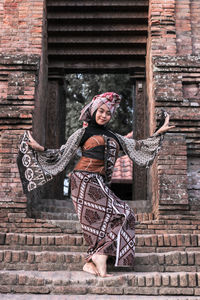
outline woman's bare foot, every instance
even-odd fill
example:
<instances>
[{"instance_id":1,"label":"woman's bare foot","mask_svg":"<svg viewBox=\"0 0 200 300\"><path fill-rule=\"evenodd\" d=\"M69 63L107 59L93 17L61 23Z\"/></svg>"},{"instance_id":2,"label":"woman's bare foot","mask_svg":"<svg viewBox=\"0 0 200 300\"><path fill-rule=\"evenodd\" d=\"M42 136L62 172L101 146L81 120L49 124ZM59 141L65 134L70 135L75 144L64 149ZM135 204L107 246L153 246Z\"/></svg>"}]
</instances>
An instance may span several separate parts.
<instances>
[{"instance_id":1,"label":"woman's bare foot","mask_svg":"<svg viewBox=\"0 0 200 300\"><path fill-rule=\"evenodd\" d=\"M95 254L92 256L92 260L93 262L96 266L97 270L99 274L99 276L104 277L108 277L112 276L111 274L107 274L107 266L106 264L108 256L106 255Z\"/></svg>"},{"instance_id":2,"label":"woman's bare foot","mask_svg":"<svg viewBox=\"0 0 200 300\"><path fill-rule=\"evenodd\" d=\"M86 263L83 267L83 271L84 271L91 274L95 275L99 275L99 273L94 263L93 262L90 262Z\"/></svg>"}]
</instances>

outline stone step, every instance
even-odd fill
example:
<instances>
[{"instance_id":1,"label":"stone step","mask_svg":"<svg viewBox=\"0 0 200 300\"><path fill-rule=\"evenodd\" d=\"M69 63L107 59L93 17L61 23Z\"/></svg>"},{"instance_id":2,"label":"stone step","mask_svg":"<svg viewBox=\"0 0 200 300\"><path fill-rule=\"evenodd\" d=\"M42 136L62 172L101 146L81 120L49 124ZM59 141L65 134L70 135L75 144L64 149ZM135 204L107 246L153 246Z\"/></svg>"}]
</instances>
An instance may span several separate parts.
<instances>
[{"instance_id":1,"label":"stone step","mask_svg":"<svg viewBox=\"0 0 200 300\"><path fill-rule=\"evenodd\" d=\"M133 295L120 295L120 299L118 295L109 295L109 300L158 300L199 300L200 298L197 296L169 296L163 296L158 295L158 296ZM28 300L81 300L85 300L86 296L84 295L63 295L59 294L59 295L60 296L51 294L52 295L38 294L28 294ZM3 300L27 300L27 294L1 294L0 292L0 299ZM87 294L87 300L108 300L108 296L107 294L101 295Z\"/></svg>"},{"instance_id":2,"label":"stone step","mask_svg":"<svg viewBox=\"0 0 200 300\"><path fill-rule=\"evenodd\" d=\"M85 262L86 253L80 252L67 252L62 251L58 252L44 251L8 250L0 250L0 270L33 270L46 271L69 270L67 271L81 270ZM134 267L122 268L114 267L114 259L110 257L108 264L108 269L114 271L125 271L148 272L152 271L163 272L180 272L178 271L196 272L200 272L200 252L195 251L191 252L183 251L182 252L176 251L163 253L136 253L135 258Z\"/></svg>"},{"instance_id":3,"label":"stone step","mask_svg":"<svg viewBox=\"0 0 200 300\"><path fill-rule=\"evenodd\" d=\"M71 219L72 220L52 220L22 217L20 216L14 216L14 214L10 214L5 222L0 223L0 231L3 232L34 233L46 234L73 233L81 233L81 226L79 221ZM135 230L136 234L173 234L177 233L184 234L200 234L200 220L154 220L144 221L135 225Z\"/></svg>"},{"instance_id":4,"label":"stone step","mask_svg":"<svg viewBox=\"0 0 200 300\"><path fill-rule=\"evenodd\" d=\"M135 272L129 273L114 273L112 277L102 278L82 272L73 272L59 271L49 272L27 271L0 271L0 293L16 293L21 294L25 293L44 294L71 294L80 295L91 294L95 297L96 294L101 295L153 295L157 296L172 295L181 296L179 295L196 296L200 295L200 274L196 272L188 272L162 273L155 272L139 273Z\"/></svg>"},{"instance_id":5,"label":"stone step","mask_svg":"<svg viewBox=\"0 0 200 300\"><path fill-rule=\"evenodd\" d=\"M46 211L34 212L34 216L40 219L53 220L73 220L77 221L78 219L77 215L76 213L66 212L62 211L62 208L60 208L60 212L52 212Z\"/></svg>"},{"instance_id":6,"label":"stone step","mask_svg":"<svg viewBox=\"0 0 200 300\"><path fill-rule=\"evenodd\" d=\"M165 223L167 222L161 220L161 221L157 222L149 221L143 222L135 226L135 230L136 234L153 234L174 233L180 233L182 234L187 233L196 234L200 234L200 220L193 224L191 220L187 221L182 220L181 223L174 219L174 222L169 223ZM80 221L72 220L46 220L48 223L58 227L64 232L69 233L82 233L81 226L79 222Z\"/></svg>"},{"instance_id":7,"label":"stone step","mask_svg":"<svg viewBox=\"0 0 200 300\"><path fill-rule=\"evenodd\" d=\"M38 208L45 207L62 207L69 208L73 210L74 208L72 201L70 198L65 198L67 199L61 199L63 200L57 199L40 199L34 200L33 198L32 203L32 204L36 204Z\"/></svg>"},{"instance_id":8,"label":"stone step","mask_svg":"<svg viewBox=\"0 0 200 300\"><path fill-rule=\"evenodd\" d=\"M41 208L41 210L39 211L34 211L33 213L36 218L46 220L78 220L77 214L75 212L71 212L71 209L59 207L54 207L53 209L50 207L44 207L46 208ZM135 214L136 222L143 223L141 222L152 221L153 219L153 215L150 213L137 213L139 214ZM195 220L196 222L196 214L195 216L189 215L185 216L183 216L182 215L181 220ZM176 220L176 218L172 219L165 216L162 216L164 217L160 216L160 220L164 220L168 219L172 220Z\"/></svg>"},{"instance_id":9,"label":"stone step","mask_svg":"<svg viewBox=\"0 0 200 300\"><path fill-rule=\"evenodd\" d=\"M88 247L84 239L82 234L53 234L49 235L35 234L31 234L9 233L5 234L1 233L0 236L0 249L26 250L45 251L86 251ZM200 235L196 234L157 234L148 235L142 234L144 235L136 235L135 241L136 245L136 253L160 252L183 251L196 251L200 250Z\"/></svg>"}]
</instances>

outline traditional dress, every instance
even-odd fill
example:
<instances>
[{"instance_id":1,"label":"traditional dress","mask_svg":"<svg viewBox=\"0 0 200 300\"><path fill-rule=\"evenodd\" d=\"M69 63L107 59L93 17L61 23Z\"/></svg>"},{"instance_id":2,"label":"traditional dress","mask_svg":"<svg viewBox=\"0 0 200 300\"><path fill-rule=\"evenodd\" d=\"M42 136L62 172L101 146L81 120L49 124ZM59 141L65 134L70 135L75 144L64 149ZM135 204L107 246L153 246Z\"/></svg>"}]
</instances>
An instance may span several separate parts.
<instances>
[{"instance_id":1,"label":"traditional dress","mask_svg":"<svg viewBox=\"0 0 200 300\"><path fill-rule=\"evenodd\" d=\"M115 266L133 266L135 250L135 231L134 233L135 220L134 213L126 203L118 198L110 189L111 178L114 165L117 158L119 150L125 152L133 161L139 165L148 167L153 161L160 146L161 135L156 135L144 140L136 141L111 132L106 127L96 124L95 119L95 113L97 108L106 103L112 114L119 102L119 95L112 93L106 93L97 97L83 109L81 115L81 120L89 122L89 126L78 130L70 136L67 142L59 149L49 149L43 152L37 152L30 148L27 143L28 137L26 132L20 144L20 149L18 157L18 165L25 194L26 193L42 185L52 179L55 175L64 170L75 155L79 146L82 151L82 156L76 166L71 176L71 192L72 198L83 232L84 237L89 246L88 251L87 261L89 261L94 253L103 254L115 257Z\"/></svg>"},{"instance_id":2,"label":"traditional dress","mask_svg":"<svg viewBox=\"0 0 200 300\"><path fill-rule=\"evenodd\" d=\"M115 266L129 266L133 264L135 249L135 235L134 231L135 219L133 212L125 202L121 200L110 190L109 185L110 177L113 167L118 155L119 145L115 139L105 136L95 135L86 140L82 148L82 156L75 168L71 176L71 189L72 199L83 231L84 237L89 246L87 260L89 261L92 255L95 253L103 254L116 257L115 262Z\"/></svg>"}]
</instances>

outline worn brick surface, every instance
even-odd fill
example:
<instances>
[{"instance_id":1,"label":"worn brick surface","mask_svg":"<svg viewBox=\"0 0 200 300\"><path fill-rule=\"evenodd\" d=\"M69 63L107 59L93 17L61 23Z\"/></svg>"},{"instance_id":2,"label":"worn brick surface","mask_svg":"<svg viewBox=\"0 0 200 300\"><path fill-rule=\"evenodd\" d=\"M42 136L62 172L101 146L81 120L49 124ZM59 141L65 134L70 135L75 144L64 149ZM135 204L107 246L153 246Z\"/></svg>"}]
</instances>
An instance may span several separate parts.
<instances>
[{"instance_id":1,"label":"worn brick surface","mask_svg":"<svg viewBox=\"0 0 200 300\"><path fill-rule=\"evenodd\" d=\"M1 42L0 69L0 149L1 154L0 167L0 203L1 207L0 218L0 267L6 271L0 271L0 293L63 294L80 294L139 295L155 295L162 299L162 295L194 295L199 296L200 242L199 198L200 194L199 160L200 148L200 122L199 101L200 63L199 55L200 45L200 27L199 23L200 1L182 0L149 0L149 25L146 70L148 102L149 133L152 134L159 120L160 109L163 108L170 113L171 121L177 127L165 136L161 150L149 172L149 194L152 198L152 213L137 214L136 219L143 223L136 226L136 249L135 270L128 270L110 279L102 279L76 271L81 269L84 262L84 253L87 247L82 237L80 225L70 209L65 205L57 207L57 201L47 202L48 210L45 211L45 204L38 205L38 216L36 211L34 217L29 218L27 211L33 208L23 194L16 163L17 147L21 134L27 129L33 129L35 136L41 143L45 143L45 134L44 121L46 112L47 68L46 62L45 27L46 10L44 1L4 0L1 6L0 19L1 28L0 33ZM59 213L64 215L68 220L59 220Z\"/></svg>"},{"instance_id":2,"label":"worn brick surface","mask_svg":"<svg viewBox=\"0 0 200 300\"><path fill-rule=\"evenodd\" d=\"M25 129L32 129L33 112L35 108L35 100L40 94L40 88L41 84L38 85L38 77L42 78L42 64L40 64L44 43L44 36L43 38L45 4L43 0L36 1L25 1L27 0L14 1L6 0L1 3L0 23L1 27L0 34L1 43L0 48L0 121L0 150L1 154L0 177L0 187L1 209L0 222L5 221L9 221L14 224L17 219L19 220L27 216L27 205L26 198L23 194L18 171L16 164L16 157L18 150L19 139Z\"/></svg>"},{"instance_id":3,"label":"worn brick surface","mask_svg":"<svg viewBox=\"0 0 200 300\"><path fill-rule=\"evenodd\" d=\"M197 128L199 127L199 78L200 59L196 59L200 43L199 24L197 20L200 9L200 2L187 0L183 1L173 0L169 0L163 4L163 0L154 1L150 1L149 14L150 27L149 28L150 39L148 41L149 45L147 55L148 89L148 94L153 104L149 104L149 114L152 119L151 128L152 132L155 127L153 120L155 110L157 114L156 119L158 119L160 109L162 108L169 112L171 117L171 124L177 125L175 129L170 132L173 133L166 136L163 146L163 151L161 151L151 173L153 180L153 200L154 214L162 219L164 215L170 219L169 211L173 210L173 217L191 209L196 212L199 211L198 201L200 188L198 171L199 169L199 163L198 156L200 152L199 146L196 142L199 138L199 132ZM183 137L179 136L182 131Z\"/></svg>"}]
</instances>

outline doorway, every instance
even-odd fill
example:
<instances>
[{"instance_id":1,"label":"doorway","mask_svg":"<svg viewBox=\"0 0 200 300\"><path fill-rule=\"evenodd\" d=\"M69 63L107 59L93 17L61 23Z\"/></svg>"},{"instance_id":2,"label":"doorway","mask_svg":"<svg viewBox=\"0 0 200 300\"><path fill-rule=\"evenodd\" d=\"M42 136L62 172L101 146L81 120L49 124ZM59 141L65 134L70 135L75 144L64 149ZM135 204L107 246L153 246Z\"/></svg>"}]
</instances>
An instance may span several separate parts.
<instances>
[{"instance_id":1,"label":"doorway","mask_svg":"<svg viewBox=\"0 0 200 300\"><path fill-rule=\"evenodd\" d=\"M65 135L66 139L76 130L82 126L82 124L79 120L80 112L83 106L91 100L96 95L108 91L113 91L121 95L122 99L120 106L115 116L109 125L111 131L124 135L133 130L135 139L140 139L145 138L147 126L145 82L144 79L138 78L128 73L119 73L115 74L105 73L101 74L77 73L73 73L65 75L66 108ZM122 157L118 159L121 160L120 166L121 178L118 175L118 180L113 181L113 190L119 197L125 200L146 200L147 192L147 182L146 170L131 164L128 158L124 159ZM68 196L69 185L68 174L70 170L67 171L64 183L64 196ZM132 173L130 177L123 176L130 168ZM119 168L119 162L117 164Z\"/></svg>"}]
</instances>

